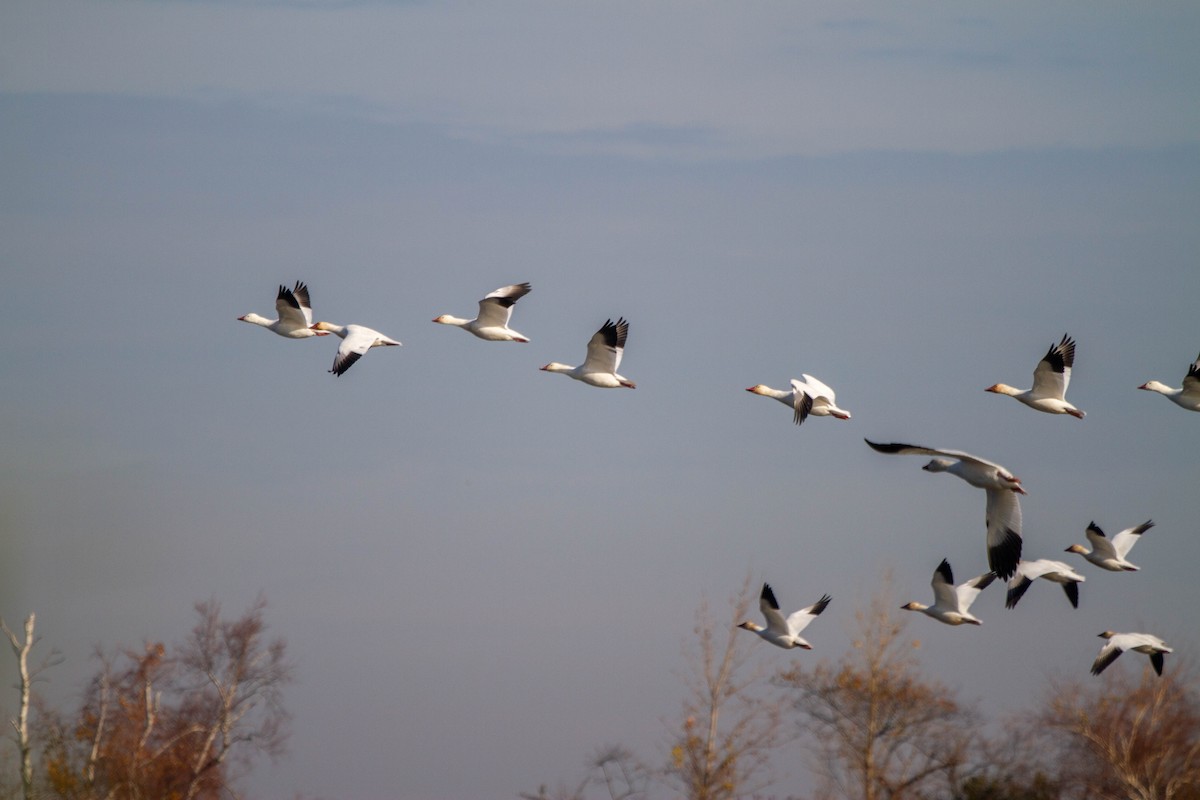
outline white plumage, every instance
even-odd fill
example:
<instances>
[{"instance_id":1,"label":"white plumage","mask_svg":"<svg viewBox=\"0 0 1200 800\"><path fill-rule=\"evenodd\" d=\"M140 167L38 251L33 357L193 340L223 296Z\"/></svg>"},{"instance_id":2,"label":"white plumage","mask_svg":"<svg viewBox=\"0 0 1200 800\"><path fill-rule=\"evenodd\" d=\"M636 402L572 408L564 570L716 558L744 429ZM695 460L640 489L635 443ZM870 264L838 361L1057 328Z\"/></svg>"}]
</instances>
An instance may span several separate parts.
<instances>
[{"instance_id":1,"label":"white plumage","mask_svg":"<svg viewBox=\"0 0 1200 800\"><path fill-rule=\"evenodd\" d=\"M987 556L990 569L999 577L1007 579L1014 573L1021 554L1021 508L1016 494L1026 494L1017 477L1002 466L962 451L932 448L900 443L882 444L865 440L869 446L879 452L892 454L937 455L923 469L932 472L948 472L961 478L971 485L986 490L985 520Z\"/></svg>"},{"instance_id":2,"label":"white plumage","mask_svg":"<svg viewBox=\"0 0 1200 800\"><path fill-rule=\"evenodd\" d=\"M1140 525L1122 530L1110 540L1106 537L1103 531L1094 521L1090 523L1086 531L1086 536L1092 546L1091 552L1079 544L1072 544L1064 551L1082 555L1090 562L1108 571L1138 571L1138 567L1127 560L1126 556L1143 533L1155 525L1152 520L1148 520Z\"/></svg>"},{"instance_id":3,"label":"white plumage","mask_svg":"<svg viewBox=\"0 0 1200 800\"><path fill-rule=\"evenodd\" d=\"M531 284L529 282L502 287L490 293L480 300L478 314L475 319L465 319L446 314L434 318L432 322L457 326L484 340L493 341L512 341L526 343L530 341L526 336L508 327L515 303L531 291Z\"/></svg>"},{"instance_id":4,"label":"white plumage","mask_svg":"<svg viewBox=\"0 0 1200 800\"><path fill-rule=\"evenodd\" d=\"M798 635L828 606L831 599L829 595L823 595L821 599L814 604L794 612L785 618L782 614L770 584L764 583L760 595L760 609L767 623L766 629L751 621L740 623L738 627L751 631L772 644L785 649L799 648L812 649L811 644Z\"/></svg>"},{"instance_id":5,"label":"white plumage","mask_svg":"<svg viewBox=\"0 0 1200 800\"><path fill-rule=\"evenodd\" d=\"M955 587L951 565L944 558L934 571L931 583L934 594L934 603L931 607L913 600L900 608L907 610L919 611L944 624L955 626L965 624L981 625L983 622L969 612L969 608L981 591L992 583L996 577L992 572L985 573Z\"/></svg>"},{"instance_id":6,"label":"white plumage","mask_svg":"<svg viewBox=\"0 0 1200 800\"><path fill-rule=\"evenodd\" d=\"M1021 390L1003 383L995 384L984 391L1011 396L1030 407L1043 412L1055 414L1068 414L1081 419L1086 415L1066 400L1065 396L1070 380L1075 353L1075 341L1065 334L1057 345L1053 345L1037 365L1033 374L1033 387L1028 390Z\"/></svg>"}]
</instances>

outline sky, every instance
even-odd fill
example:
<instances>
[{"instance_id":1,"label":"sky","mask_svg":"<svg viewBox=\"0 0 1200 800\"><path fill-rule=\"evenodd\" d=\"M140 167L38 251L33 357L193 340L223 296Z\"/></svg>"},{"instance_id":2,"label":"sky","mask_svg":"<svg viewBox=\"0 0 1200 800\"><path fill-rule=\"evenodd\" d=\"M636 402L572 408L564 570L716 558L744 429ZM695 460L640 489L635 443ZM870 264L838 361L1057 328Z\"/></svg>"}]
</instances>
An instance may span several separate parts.
<instances>
[{"instance_id":1,"label":"sky","mask_svg":"<svg viewBox=\"0 0 1200 800\"><path fill-rule=\"evenodd\" d=\"M720 620L742 585L769 581L789 609L834 597L806 634L813 652L782 651L758 641L749 661L762 670L841 657L852 645L854 618L889 569L897 603L929 600L932 569L946 557L961 580L985 571L982 494L952 477L921 472L922 459L875 454L863 438L962 449L1005 464L1023 480L1025 555L1070 560L1087 576L1075 611L1055 585L1035 585L1011 612L997 584L976 601L981 628L950 628L913 614L922 668L992 715L1034 706L1048 676L1086 677L1103 629L1151 631L1194 659L1200 418L1137 386L1153 377L1176 387L1199 350L1200 7L1189 3L747 3L357 2L353 0L11 0L0 7L0 319L0 614L13 625L34 610L44 645L66 656L40 689L62 705L76 701L93 669L92 648L181 640L194 622L193 603L214 597L233 615L264 594L270 631L287 639L298 677L284 698L294 720L289 756L261 764L243 783L249 797L494 799L578 779L591 753L616 742L657 763L680 711L696 609L706 601ZM290 341L236 320L250 310L270 316L277 285L308 282L317 319L373 326L405 346L372 351L341 378L330 376L335 337ZM1087 418L1040 414L982 389L999 381L1027 388L1036 361L1066 332L1079 342L1069 396ZM552 360L578 364L591 333L618 315L631 321L622 370L637 390L598 390L536 368ZM523 280L534 285L512 319L531 344L487 343L429 320L443 312L471 317L484 293ZM1141 573L1107 574L1062 551L1094 520L1111 534L1151 518L1157 523L1131 554ZM744 391L758 382L781 388L804 371L830 384L852 419L811 418L798 429L780 404ZM777 755L778 796L811 787L798 752ZM1110 670L1141 669L1128 655Z\"/></svg>"}]
</instances>

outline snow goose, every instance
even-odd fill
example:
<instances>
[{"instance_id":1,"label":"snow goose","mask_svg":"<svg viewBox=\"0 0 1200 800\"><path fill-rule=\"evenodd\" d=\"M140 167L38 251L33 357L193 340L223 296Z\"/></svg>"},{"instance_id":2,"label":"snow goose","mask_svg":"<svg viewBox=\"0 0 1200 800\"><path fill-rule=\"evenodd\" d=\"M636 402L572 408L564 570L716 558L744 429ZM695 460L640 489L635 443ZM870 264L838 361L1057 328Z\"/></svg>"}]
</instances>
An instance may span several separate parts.
<instances>
[{"instance_id":1,"label":"snow goose","mask_svg":"<svg viewBox=\"0 0 1200 800\"><path fill-rule=\"evenodd\" d=\"M312 326L314 330L330 332L340 337L342 341L339 347L332 368L328 371L339 377L345 372L372 347L383 346L400 346L401 342L392 339L373 329L354 324L343 326L321 321Z\"/></svg>"},{"instance_id":2,"label":"snow goose","mask_svg":"<svg viewBox=\"0 0 1200 800\"><path fill-rule=\"evenodd\" d=\"M253 312L240 316L238 320L264 327L283 337L297 339L329 335L324 332L312 330L312 310L307 284L297 280L293 289L288 289L285 285L280 285L276 300L278 319L272 320Z\"/></svg>"},{"instance_id":3,"label":"snow goose","mask_svg":"<svg viewBox=\"0 0 1200 800\"><path fill-rule=\"evenodd\" d=\"M1176 404L1185 409L1193 411L1200 411L1200 355L1190 366L1182 382L1182 388L1176 389L1168 386L1156 380L1148 381L1137 388L1150 391L1165 395Z\"/></svg>"},{"instance_id":4,"label":"snow goose","mask_svg":"<svg viewBox=\"0 0 1200 800\"><path fill-rule=\"evenodd\" d=\"M780 611L781 610L770 585L764 582L760 596L760 609L767 623L766 629L751 621L740 623L738 627L751 631L772 644L785 649L799 648L812 649L811 644L798 635L827 607L831 599L829 595L823 595L821 599L812 605L797 611L785 618Z\"/></svg>"},{"instance_id":5,"label":"snow goose","mask_svg":"<svg viewBox=\"0 0 1200 800\"><path fill-rule=\"evenodd\" d=\"M993 582L996 576L990 571L955 587L950 563L944 558L935 570L931 583L934 594L934 605L929 606L914 600L900 607L905 610L919 611L944 624L955 626L964 624L981 625L981 620L969 613L969 608L981 591Z\"/></svg>"},{"instance_id":6,"label":"snow goose","mask_svg":"<svg viewBox=\"0 0 1200 800\"><path fill-rule=\"evenodd\" d=\"M1064 399L1069 384L1075 353L1075 341L1065 333L1060 342L1052 346L1034 369L1032 389L1022 390L999 382L984 391L1011 396L1033 409L1052 414L1067 414L1082 419L1086 414Z\"/></svg>"},{"instance_id":7,"label":"snow goose","mask_svg":"<svg viewBox=\"0 0 1200 800\"><path fill-rule=\"evenodd\" d=\"M508 327L515 303L531 291L531 284L526 282L502 287L490 293L480 300L478 315L476 319L464 319L447 314L443 314L433 319L434 323L458 326L479 338L490 341L512 341L526 343L531 340Z\"/></svg>"},{"instance_id":8,"label":"snow goose","mask_svg":"<svg viewBox=\"0 0 1200 800\"><path fill-rule=\"evenodd\" d=\"M1116 633L1112 631L1105 631L1098 635L1107 641L1100 651L1090 670L1093 675L1098 675L1124 651L1129 650L1149 655L1150 661L1156 673L1161 676L1163 666L1164 654L1174 652L1163 640L1153 635L1142 633Z\"/></svg>"},{"instance_id":9,"label":"snow goose","mask_svg":"<svg viewBox=\"0 0 1200 800\"><path fill-rule=\"evenodd\" d=\"M583 364L574 367L556 362L552 362L540 368L543 371L561 373L587 384L602 388L636 388L635 383L616 373L621 361L628 332L628 322L620 317L615 324L610 318L591 338L587 346L587 354Z\"/></svg>"},{"instance_id":10,"label":"snow goose","mask_svg":"<svg viewBox=\"0 0 1200 800\"><path fill-rule=\"evenodd\" d=\"M1015 571L1022 549L1020 504L1016 494L1026 494L1018 478L1002 466L961 451L926 447L900 443L882 444L865 440L870 447L881 453L937 456L922 468L930 472L948 472L959 477L971 485L986 490L985 522L988 563L991 571L1003 579L1011 577Z\"/></svg>"},{"instance_id":11,"label":"snow goose","mask_svg":"<svg viewBox=\"0 0 1200 800\"><path fill-rule=\"evenodd\" d=\"M793 420L798 426L811 414L815 416L831 416L845 420L851 417L849 412L837 407L835 392L821 381L807 374L802 374L804 381L794 379L790 381L792 387L791 391L773 389L763 384L758 384L747 389L748 392L776 399L793 409Z\"/></svg>"},{"instance_id":12,"label":"snow goose","mask_svg":"<svg viewBox=\"0 0 1200 800\"><path fill-rule=\"evenodd\" d=\"M1073 544L1066 548L1065 552L1083 555L1089 562L1109 571L1138 571L1138 567L1127 560L1126 556L1142 534L1156 524L1151 519L1139 525L1123 530L1115 535L1110 541L1095 522L1091 522L1086 530L1086 535L1092 546L1091 552L1078 544Z\"/></svg>"},{"instance_id":13,"label":"snow goose","mask_svg":"<svg viewBox=\"0 0 1200 800\"><path fill-rule=\"evenodd\" d=\"M1016 572L1009 582L1005 608L1014 608L1035 579L1040 578L1061 584L1068 599L1074 608L1078 608L1078 583L1085 582L1085 577L1075 572L1069 565L1062 562L1046 559L1040 559L1032 561L1021 561L1017 564Z\"/></svg>"}]
</instances>

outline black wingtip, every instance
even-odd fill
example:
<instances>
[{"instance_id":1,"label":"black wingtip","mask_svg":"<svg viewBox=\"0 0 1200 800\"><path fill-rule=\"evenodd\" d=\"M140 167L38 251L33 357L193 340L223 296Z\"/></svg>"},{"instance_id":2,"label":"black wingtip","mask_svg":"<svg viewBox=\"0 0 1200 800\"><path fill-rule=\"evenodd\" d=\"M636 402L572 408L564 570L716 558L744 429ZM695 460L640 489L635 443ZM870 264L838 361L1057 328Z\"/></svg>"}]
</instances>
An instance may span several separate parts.
<instances>
[{"instance_id":1,"label":"black wingtip","mask_svg":"<svg viewBox=\"0 0 1200 800\"><path fill-rule=\"evenodd\" d=\"M1032 583L1029 579L1023 579L1015 584L1010 586L1006 595L1006 600L1005 605L1006 609L1010 609L1014 608Z\"/></svg>"},{"instance_id":2,"label":"black wingtip","mask_svg":"<svg viewBox=\"0 0 1200 800\"><path fill-rule=\"evenodd\" d=\"M1008 580L1015 574L1017 565L1020 560L1022 549L1022 540L1020 535L1010 529L1006 529L1003 541L999 544L988 549L988 561L990 570L1001 578Z\"/></svg>"},{"instance_id":3,"label":"black wingtip","mask_svg":"<svg viewBox=\"0 0 1200 800\"><path fill-rule=\"evenodd\" d=\"M811 608L809 613L814 616L820 615L830 603L832 598L829 594L824 594Z\"/></svg>"},{"instance_id":4,"label":"black wingtip","mask_svg":"<svg viewBox=\"0 0 1200 800\"><path fill-rule=\"evenodd\" d=\"M806 393L802 392L799 405L795 406L793 422L797 425L801 425L805 420L811 411L813 404L813 398Z\"/></svg>"},{"instance_id":5,"label":"black wingtip","mask_svg":"<svg viewBox=\"0 0 1200 800\"><path fill-rule=\"evenodd\" d=\"M762 589L760 597L763 601L767 602L770 607L776 610L780 608L773 591L771 587L768 583L764 583Z\"/></svg>"},{"instance_id":6,"label":"black wingtip","mask_svg":"<svg viewBox=\"0 0 1200 800\"><path fill-rule=\"evenodd\" d=\"M877 443L865 438L864 441L873 449L882 453L895 454L900 452L909 445L898 443Z\"/></svg>"},{"instance_id":7,"label":"black wingtip","mask_svg":"<svg viewBox=\"0 0 1200 800\"><path fill-rule=\"evenodd\" d=\"M954 578L950 563L944 558L940 563L936 569L936 572L940 574L944 581L950 585L954 585Z\"/></svg>"},{"instance_id":8,"label":"black wingtip","mask_svg":"<svg viewBox=\"0 0 1200 800\"><path fill-rule=\"evenodd\" d=\"M1079 600L1078 582L1069 582L1064 584L1063 585L1063 589L1073 608L1078 608Z\"/></svg>"},{"instance_id":9,"label":"black wingtip","mask_svg":"<svg viewBox=\"0 0 1200 800\"><path fill-rule=\"evenodd\" d=\"M1164 662L1164 658L1162 653L1156 652L1150 655L1150 661L1157 675L1161 676Z\"/></svg>"}]
</instances>

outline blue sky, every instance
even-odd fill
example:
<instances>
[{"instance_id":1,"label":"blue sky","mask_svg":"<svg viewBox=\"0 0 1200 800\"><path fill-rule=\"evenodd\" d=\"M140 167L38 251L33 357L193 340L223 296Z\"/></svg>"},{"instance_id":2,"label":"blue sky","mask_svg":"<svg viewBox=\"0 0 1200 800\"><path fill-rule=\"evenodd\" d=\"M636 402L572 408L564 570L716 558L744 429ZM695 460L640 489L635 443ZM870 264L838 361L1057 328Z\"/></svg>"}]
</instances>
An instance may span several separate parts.
<instances>
[{"instance_id":1,"label":"blue sky","mask_svg":"<svg viewBox=\"0 0 1200 800\"><path fill-rule=\"evenodd\" d=\"M899 602L928 599L931 570L945 556L962 579L983 571L982 496L953 479L868 450L862 437L964 449L1003 463L1023 478L1027 554L1057 559L1093 519L1111 532L1153 517L1158 524L1135 550L1136 576L1087 570L1078 611L1052 586L1034 586L1013 612L995 587L977 601L983 628L960 631L913 618L927 670L993 712L1029 704L1046 675L1086 673L1105 628L1154 632L1194 657L1196 440L1200 418L1135 387L1153 377L1176 386L1200 347L1194 300L1200 285L1200 107L1195 102L1200 14L1192 5L981 3L965 19L960 4L604 4L68 2L8 2L0 17L0 264L4 270L0 611L10 622L36 610L41 634L68 657L45 690L65 701L80 691L92 645L179 638L190 628L193 602L214 596L235 612L265 593L269 622L297 659L292 754L248 780L252 796L459 798L507 796L577 776L594 748L615 741L656 759L683 694L681 655L703 596L718 610L746 579L771 581L784 606L835 598L811 631L812 653L754 652L765 667L838 656L849 647L854 613L890 565ZM290 342L235 321L246 312L270 313L277 284L308 281L318 319L368 324L402 341L333 379L331 339ZM982 391L997 381L1026 386L1038 357L1066 331L1080 343L1070 397L1088 418L1051 417ZM575 364L596 327L620 315L632 322L623 369L637 391L599 391L536 369L551 359ZM530 345L486 343L429 321L441 312L469 316L483 293L518 280L534 284L513 318ZM783 407L743 391L758 382L780 387L804 371L830 383L853 420L813 419L797 430ZM777 794L806 788L803 772L782 769Z\"/></svg>"}]
</instances>

